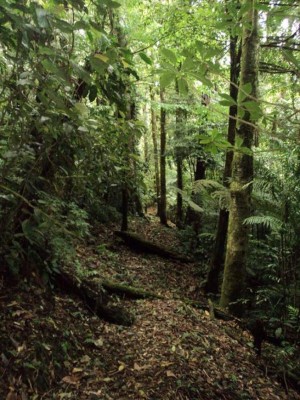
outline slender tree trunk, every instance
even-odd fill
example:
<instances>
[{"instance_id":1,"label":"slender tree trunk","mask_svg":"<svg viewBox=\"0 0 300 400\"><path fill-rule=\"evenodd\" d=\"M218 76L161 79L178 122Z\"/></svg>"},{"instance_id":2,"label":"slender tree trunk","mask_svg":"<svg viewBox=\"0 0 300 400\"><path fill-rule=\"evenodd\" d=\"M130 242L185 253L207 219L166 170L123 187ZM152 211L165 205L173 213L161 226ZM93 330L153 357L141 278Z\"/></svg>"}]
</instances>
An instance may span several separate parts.
<instances>
[{"instance_id":1,"label":"slender tree trunk","mask_svg":"<svg viewBox=\"0 0 300 400\"><path fill-rule=\"evenodd\" d=\"M218 293L219 287L219 278L223 267L228 225L229 212L226 208L220 209L217 227L214 250L211 261L205 289L206 293L211 293L215 294ZM237 103L238 92L237 85L238 85L240 69L241 47L238 43L238 37L234 37L230 36L230 57L231 61L230 68L230 95ZM229 108L229 115L227 139L230 144L234 145L236 125L237 106L232 104ZM229 178L231 177L233 152L229 150L226 154L224 171L223 176L223 184L225 187L229 187Z\"/></svg>"},{"instance_id":2,"label":"slender tree trunk","mask_svg":"<svg viewBox=\"0 0 300 400\"><path fill-rule=\"evenodd\" d=\"M160 169L161 173L160 186L160 221L162 225L167 225L167 214L166 209L167 205L166 196L166 111L163 104L164 100L164 94L163 90L160 90L161 110L161 129L160 152Z\"/></svg>"},{"instance_id":3,"label":"slender tree trunk","mask_svg":"<svg viewBox=\"0 0 300 400\"><path fill-rule=\"evenodd\" d=\"M243 306L241 300L244 292L246 269L246 261L248 242L248 227L244 223L245 218L250 216L251 196L250 183L253 178L253 156L240 151L235 151L232 166L232 181L230 185L230 189L231 199L229 221L224 274L221 293L220 305L224 308L229 308L230 312L236 315L242 315L243 311ZM258 43L258 14L255 6L257 0L243 0L241 4L247 6L247 10L243 16L242 52L241 61L241 73L238 100L239 108L238 115L240 119L237 126L236 137L240 138L242 142L242 146L251 149L255 130L255 119L243 105L248 101L252 101L257 98L257 85L258 69L257 65ZM251 86L251 90L248 90L249 94L245 96L244 88L247 83Z\"/></svg>"},{"instance_id":4,"label":"slender tree trunk","mask_svg":"<svg viewBox=\"0 0 300 400\"><path fill-rule=\"evenodd\" d=\"M176 127L175 132L177 144L175 151L176 168L177 178L177 189L180 189L177 193L176 212L176 225L179 229L183 228L183 201L181 192L183 189L183 163L182 146L180 145L180 141L183 135L182 130L183 130L184 110L179 106L176 110ZM179 92L178 83L176 79L175 89L178 96L179 96Z\"/></svg>"},{"instance_id":5,"label":"slender tree trunk","mask_svg":"<svg viewBox=\"0 0 300 400\"><path fill-rule=\"evenodd\" d=\"M148 169L150 160L149 151L149 144L148 140L149 134L149 121L147 117L144 120L146 129L145 129L143 133L144 155L144 161L146 165L147 170ZM143 108L143 114L144 116L148 116L148 110L146 104L145 104Z\"/></svg>"},{"instance_id":6,"label":"slender tree trunk","mask_svg":"<svg viewBox=\"0 0 300 400\"><path fill-rule=\"evenodd\" d=\"M160 214L159 210L160 208L160 188L159 167L159 155L158 151L157 130L157 117L154 109L153 104L155 100L155 95L154 91L152 87L150 87L150 91L151 107L151 118L152 136L153 144L154 156L155 178L155 191L156 195L157 213L158 217Z\"/></svg>"},{"instance_id":7,"label":"slender tree trunk","mask_svg":"<svg viewBox=\"0 0 300 400\"><path fill-rule=\"evenodd\" d=\"M182 195L179 191L177 194L176 211L176 225L179 229L183 228L183 204ZM181 192L183 189L183 162L182 157L181 155L177 155L176 159L177 179L177 187Z\"/></svg>"}]
</instances>

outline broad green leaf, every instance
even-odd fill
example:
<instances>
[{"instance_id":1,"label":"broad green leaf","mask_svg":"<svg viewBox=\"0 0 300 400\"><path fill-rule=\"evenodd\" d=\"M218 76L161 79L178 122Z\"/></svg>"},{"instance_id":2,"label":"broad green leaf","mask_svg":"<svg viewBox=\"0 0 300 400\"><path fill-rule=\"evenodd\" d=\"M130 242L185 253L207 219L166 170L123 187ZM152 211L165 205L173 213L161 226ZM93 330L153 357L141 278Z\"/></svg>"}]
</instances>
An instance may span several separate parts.
<instances>
[{"instance_id":1,"label":"broad green leaf","mask_svg":"<svg viewBox=\"0 0 300 400\"><path fill-rule=\"evenodd\" d=\"M180 77L179 79L178 77L177 83L178 81L178 86L179 92L180 94L185 95L188 93L188 84L185 78Z\"/></svg>"},{"instance_id":2,"label":"broad green leaf","mask_svg":"<svg viewBox=\"0 0 300 400\"><path fill-rule=\"evenodd\" d=\"M234 146L236 150L241 148L243 143L243 138L241 138L241 137L237 135L235 139L235 143Z\"/></svg>"},{"instance_id":3,"label":"broad green leaf","mask_svg":"<svg viewBox=\"0 0 300 400\"><path fill-rule=\"evenodd\" d=\"M72 25L66 21L61 19L57 19L53 21L54 26L62 32L67 33L72 33L74 29L73 25Z\"/></svg>"},{"instance_id":4,"label":"broad green leaf","mask_svg":"<svg viewBox=\"0 0 300 400\"><path fill-rule=\"evenodd\" d=\"M130 68L130 64L122 58L121 60L122 64L124 67L125 68Z\"/></svg>"},{"instance_id":5,"label":"broad green leaf","mask_svg":"<svg viewBox=\"0 0 300 400\"><path fill-rule=\"evenodd\" d=\"M98 58L94 57L96 56L91 56L90 58L90 62L93 69L94 70L100 74L103 75L107 69L107 64L102 61Z\"/></svg>"},{"instance_id":6,"label":"broad green leaf","mask_svg":"<svg viewBox=\"0 0 300 400\"><path fill-rule=\"evenodd\" d=\"M49 15L50 15L47 10L43 9L44 8L37 7L36 9L36 13L38 24L40 27L46 29L50 27L48 19Z\"/></svg>"},{"instance_id":7,"label":"broad green leaf","mask_svg":"<svg viewBox=\"0 0 300 400\"><path fill-rule=\"evenodd\" d=\"M246 101L248 102L243 102L242 104L250 113L252 121L255 121L259 119L263 114L259 104L255 101Z\"/></svg>"},{"instance_id":8,"label":"broad green leaf","mask_svg":"<svg viewBox=\"0 0 300 400\"><path fill-rule=\"evenodd\" d=\"M194 69L195 69L195 63L193 59L189 57L187 57L184 61L181 68L181 71L186 72L188 72Z\"/></svg>"},{"instance_id":9,"label":"broad green leaf","mask_svg":"<svg viewBox=\"0 0 300 400\"><path fill-rule=\"evenodd\" d=\"M103 54L102 54L98 53L100 54L95 54L94 57L104 62L105 63L107 63L109 61L109 57Z\"/></svg>"},{"instance_id":10,"label":"broad green leaf","mask_svg":"<svg viewBox=\"0 0 300 400\"><path fill-rule=\"evenodd\" d=\"M222 100L218 102L220 103L219 104L223 106L228 107L232 106L234 104L230 101L226 100Z\"/></svg>"},{"instance_id":11,"label":"broad green leaf","mask_svg":"<svg viewBox=\"0 0 300 400\"><path fill-rule=\"evenodd\" d=\"M252 85L250 82L245 84L239 88L239 102L241 102L247 97L251 94L252 89Z\"/></svg>"},{"instance_id":12,"label":"broad green leaf","mask_svg":"<svg viewBox=\"0 0 300 400\"><path fill-rule=\"evenodd\" d=\"M204 139L200 139L200 144L206 144L204 145L211 143L211 138L202 138Z\"/></svg>"},{"instance_id":13,"label":"broad green leaf","mask_svg":"<svg viewBox=\"0 0 300 400\"><path fill-rule=\"evenodd\" d=\"M177 58L174 52L169 49L163 48L162 49L161 47L160 52L173 66L177 64Z\"/></svg>"},{"instance_id":14,"label":"broad green leaf","mask_svg":"<svg viewBox=\"0 0 300 400\"><path fill-rule=\"evenodd\" d=\"M196 79L200 81L205 85L208 87L212 87L213 85L212 81L205 77L204 74L197 72L199 73L196 73L192 72L191 75Z\"/></svg>"},{"instance_id":15,"label":"broad green leaf","mask_svg":"<svg viewBox=\"0 0 300 400\"><path fill-rule=\"evenodd\" d=\"M178 72L177 68L168 62L162 61L160 63L161 67L159 71L158 72L160 73L168 71L172 71L173 73L177 74Z\"/></svg>"},{"instance_id":16,"label":"broad green leaf","mask_svg":"<svg viewBox=\"0 0 300 400\"><path fill-rule=\"evenodd\" d=\"M151 58L149 58L144 52L140 52L142 53L139 53L139 56L146 64L151 65L152 65L152 61Z\"/></svg>"},{"instance_id":17,"label":"broad green leaf","mask_svg":"<svg viewBox=\"0 0 300 400\"><path fill-rule=\"evenodd\" d=\"M238 106L238 109L237 116L239 119L243 119L243 118L245 115L245 111L242 107Z\"/></svg>"},{"instance_id":18,"label":"broad green leaf","mask_svg":"<svg viewBox=\"0 0 300 400\"><path fill-rule=\"evenodd\" d=\"M220 96L221 97L227 101L225 102L229 103L225 105L236 105L237 103L231 96L225 93L221 93ZM221 105L221 102L220 103Z\"/></svg>"},{"instance_id":19,"label":"broad green leaf","mask_svg":"<svg viewBox=\"0 0 300 400\"><path fill-rule=\"evenodd\" d=\"M89 113L88 109L85 104L84 104L80 102L79 102L74 105L76 106L74 106L77 111L80 115L85 116Z\"/></svg>"},{"instance_id":20,"label":"broad green leaf","mask_svg":"<svg viewBox=\"0 0 300 400\"><path fill-rule=\"evenodd\" d=\"M177 75L173 72L164 72L160 77L160 84L162 89L166 88L168 86L175 80L176 76Z\"/></svg>"}]
</instances>

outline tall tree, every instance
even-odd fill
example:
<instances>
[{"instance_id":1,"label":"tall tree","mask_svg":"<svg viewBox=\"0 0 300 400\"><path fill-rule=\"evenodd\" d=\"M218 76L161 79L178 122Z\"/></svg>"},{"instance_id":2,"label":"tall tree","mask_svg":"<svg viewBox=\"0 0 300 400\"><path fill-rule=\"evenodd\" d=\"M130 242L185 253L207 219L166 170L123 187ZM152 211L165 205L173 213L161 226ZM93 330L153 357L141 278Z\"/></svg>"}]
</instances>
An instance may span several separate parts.
<instances>
[{"instance_id":1,"label":"tall tree","mask_svg":"<svg viewBox=\"0 0 300 400\"><path fill-rule=\"evenodd\" d=\"M219 287L219 279L222 269L224 261L224 255L227 235L229 212L226 208L221 208L219 214L214 249L211 261L205 289L206 292L215 294L218 293ZM240 68L241 49L238 37L230 35L230 96L234 102L237 102L238 92L238 83ZM229 108L229 119L228 124L227 139L230 144L234 146L236 125L237 108L237 104L231 104ZM225 187L229 187L229 182L232 171L232 164L233 154L232 150L228 150L226 154L224 171L223 176L223 184Z\"/></svg>"},{"instance_id":2,"label":"tall tree","mask_svg":"<svg viewBox=\"0 0 300 400\"><path fill-rule=\"evenodd\" d=\"M244 220L250 216L251 186L251 182L253 179L253 157L251 153L251 148L256 127L255 126L256 117L251 111L251 105L256 105L257 97L258 62L258 23L257 0L243 0L241 3L242 9L246 10L243 15L243 21L241 67L241 72L238 99L238 121L236 135L236 142L246 150L240 151L235 151L233 159L232 180L230 187L230 196L231 196L227 246L226 251L224 274L221 293L220 305L237 315L241 315L243 311L241 299L244 289L246 270L246 262L248 239L248 227L244 224Z\"/></svg>"},{"instance_id":3,"label":"tall tree","mask_svg":"<svg viewBox=\"0 0 300 400\"><path fill-rule=\"evenodd\" d=\"M160 125L161 129L160 146L160 170L161 174L160 179L160 221L162 225L167 225L167 205L166 194L167 196L166 189L166 111L164 107L164 93L163 89L160 90L161 110L161 116Z\"/></svg>"},{"instance_id":4,"label":"tall tree","mask_svg":"<svg viewBox=\"0 0 300 400\"><path fill-rule=\"evenodd\" d=\"M182 133L183 127L183 123L185 119L185 112L180 105L176 109L176 117L175 115L176 120L175 135L177 143L175 150L175 156L177 179L177 189L179 189L177 193L176 212L176 225L179 229L183 227L183 202L182 195L181 191L183 190L183 154L181 142L183 134ZM178 79L176 79L175 86L175 90L178 97L179 97Z\"/></svg>"},{"instance_id":5,"label":"tall tree","mask_svg":"<svg viewBox=\"0 0 300 400\"><path fill-rule=\"evenodd\" d=\"M155 96L155 92L154 88L150 85L150 89L151 111L151 128L153 147L154 158L155 180L155 191L156 195L157 213L158 217L160 215L159 211L160 207L160 185L159 164L158 139L157 138L157 116L154 107Z\"/></svg>"}]
</instances>

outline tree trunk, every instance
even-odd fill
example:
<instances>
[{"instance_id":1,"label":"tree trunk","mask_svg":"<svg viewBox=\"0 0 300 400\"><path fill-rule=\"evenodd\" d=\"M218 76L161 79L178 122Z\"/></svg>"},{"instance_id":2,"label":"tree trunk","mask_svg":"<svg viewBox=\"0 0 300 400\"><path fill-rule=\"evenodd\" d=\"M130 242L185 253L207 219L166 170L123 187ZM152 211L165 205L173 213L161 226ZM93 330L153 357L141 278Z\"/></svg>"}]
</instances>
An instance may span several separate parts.
<instances>
[{"instance_id":1,"label":"tree trunk","mask_svg":"<svg viewBox=\"0 0 300 400\"><path fill-rule=\"evenodd\" d=\"M241 300L244 292L246 269L246 261L248 241L248 227L244 223L245 218L249 217L250 213L250 206L251 194L250 183L253 178L253 156L240 151L235 151L233 159L232 170L232 182L230 186L231 199L226 253L224 274L221 293L220 305L224 308L229 308L230 312L236 315L242 315L243 311L243 306ZM241 74L238 98L239 109L238 114L240 119L237 126L236 137L240 138L243 147L251 149L255 130L255 119L243 105L248 101L254 101L257 97L257 82L258 70L257 65L258 43L258 14L255 6L256 0L243 0L242 5L250 5L243 16L242 52L241 59ZM245 95L244 89L246 84L252 85L249 91L248 89L249 94Z\"/></svg>"},{"instance_id":2,"label":"tree trunk","mask_svg":"<svg viewBox=\"0 0 300 400\"><path fill-rule=\"evenodd\" d=\"M158 143L157 138L157 118L153 105L155 99L155 95L154 91L152 87L150 87L150 91L151 107L151 118L152 136L153 144L154 156L155 178L155 191L156 195L157 213L158 217L160 214L159 210L160 208L160 189L159 168Z\"/></svg>"},{"instance_id":3,"label":"tree trunk","mask_svg":"<svg viewBox=\"0 0 300 400\"><path fill-rule=\"evenodd\" d=\"M179 191L177 194L176 211L176 224L177 228L182 229L183 227L183 204L182 195ZM183 189L183 161L182 157L179 153L176 157L177 180L177 187L181 192Z\"/></svg>"},{"instance_id":4,"label":"tree trunk","mask_svg":"<svg viewBox=\"0 0 300 400\"><path fill-rule=\"evenodd\" d=\"M180 142L182 137L183 121L183 113L184 113L183 109L179 106L176 110L176 127L175 131L176 141L175 156L176 162L177 184L177 189L180 189L177 193L176 212L176 225L180 230L183 226L183 201L181 192L183 189L183 163L182 148ZM178 97L179 95L178 82L176 78L175 89Z\"/></svg>"},{"instance_id":5,"label":"tree trunk","mask_svg":"<svg viewBox=\"0 0 300 400\"><path fill-rule=\"evenodd\" d=\"M166 196L166 111L163 104L164 100L164 93L162 89L160 90L161 110L161 129L160 152L160 169L161 173L160 186L160 221L162 225L167 225L167 214L166 209L167 205Z\"/></svg>"},{"instance_id":6,"label":"tree trunk","mask_svg":"<svg viewBox=\"0 0 300 400\"><path fill-rule=\"evenodd\" d=\"M229 212L227 209L221 208L219 212L218 222L213 255L211 260L210 267L205 288L206 293L211 293L215 294L218 293L219 287L219 277L223 266L226 241L228 226ZM238 91L237 87L238 83L240 70L241 46L238 43L238 37L234 37L230 36L230 58L231 62L230 69L230 95L237 103ZM237 106L232 104L229 108L229 115L227 139L230 144L234 145L235 137L236 124ZM227 151L225 160L225 164L223 178L223 184L225 187L229 187L229 178L231 177L233 153L232 151Z\"/></svg>"},{"instance_id":7,"label":"tree trunk","mask_svg":"<svg viewBox=\"0 0 300 400\"><path fill-rule=\"evenodd\" d=\"M145 117L144 121L146 129L145 129L143 133L144 155L144 161L147 169L148 171L150 161L149 146L148 138L149 136L149 121L147 117ZM148 111L146 103L143 108L143 114L144 116L148 116Z\"/></svg>"}]
</instances>

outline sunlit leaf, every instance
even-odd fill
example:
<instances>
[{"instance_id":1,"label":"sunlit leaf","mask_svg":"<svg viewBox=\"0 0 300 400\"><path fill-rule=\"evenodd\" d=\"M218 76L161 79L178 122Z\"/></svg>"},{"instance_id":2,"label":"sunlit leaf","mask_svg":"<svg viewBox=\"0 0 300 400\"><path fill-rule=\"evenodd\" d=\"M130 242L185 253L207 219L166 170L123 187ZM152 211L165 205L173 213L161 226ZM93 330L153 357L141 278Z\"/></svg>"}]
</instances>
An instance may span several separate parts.
<instances>
[{"instance_id":1,"label":"sunlit leaf","mask_svg":"<svg viewBox=\"0 0 300 400\"><path fill-rule=\"evenodd\" d=\"M97 53L99 54L95 54L94 57L95 58L96 58L104 62L105 63L107 63L109 59L109 57L103 54Z\"/></svg>"}]
</instances>

